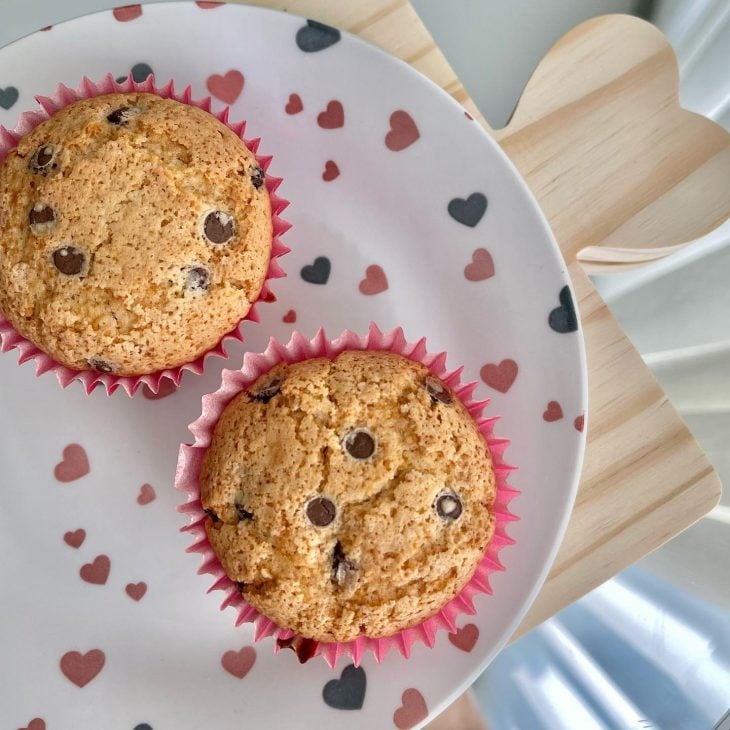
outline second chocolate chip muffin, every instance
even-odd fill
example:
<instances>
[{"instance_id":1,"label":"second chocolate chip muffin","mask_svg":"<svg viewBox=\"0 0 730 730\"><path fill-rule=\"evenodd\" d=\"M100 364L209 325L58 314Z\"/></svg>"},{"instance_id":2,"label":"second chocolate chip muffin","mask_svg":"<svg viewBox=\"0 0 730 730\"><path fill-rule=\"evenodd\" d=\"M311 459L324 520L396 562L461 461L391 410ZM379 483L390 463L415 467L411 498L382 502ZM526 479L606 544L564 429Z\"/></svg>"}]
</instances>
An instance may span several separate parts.
<instances>
[{"instance_id":1,"label":"second chocolate chip muffin","mask_svg":"<svg viewBox=\"0 0 730 730\"><path fill-rule=\"evenodd\" d=\"M349 351L335 357L277 366L229 404L219 420L201 470L201 499L207 513L207 535L228 576L238 583L245 599L279 626L319 641L349 641L361 635L381 638L418 623L440 610L468 581L482 557L494 530L495 479L489 452L472 418L452 392L423 366L389 352Z\"/></svg>"},{"instance_id":2,"label":"second chocolate chip muffin","mask_svg":"<svg viewBox=\"0 0 730 730\"><path fill-rule=\"evenodd\" d=\"M271 206L262 171L243 142L215 117L195 107L143 93L105 95L71 104L25 136L0 165L0 310L21 334L65 366L138 376L189 362L211 348L245 316L259 295L267 274L272 244Z\"/></svg>"}]
</instances>

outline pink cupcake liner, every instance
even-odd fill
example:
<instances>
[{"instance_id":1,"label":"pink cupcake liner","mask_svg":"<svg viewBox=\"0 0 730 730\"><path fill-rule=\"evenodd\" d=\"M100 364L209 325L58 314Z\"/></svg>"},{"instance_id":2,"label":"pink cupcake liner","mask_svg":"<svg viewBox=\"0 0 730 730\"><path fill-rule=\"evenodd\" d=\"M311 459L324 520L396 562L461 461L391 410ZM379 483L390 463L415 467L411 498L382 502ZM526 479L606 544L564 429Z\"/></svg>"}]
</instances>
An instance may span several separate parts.
<instances>
[{"instance_id":1,"label":"pink cupcake liner","mask_svg":"<svg viewBox=\"0 0 730 730\"><path fill-rule=\"evenodd\" d=\"M121 386L131 397L141 385L146 385L152 393L157 393L163 380L168 379L178 386L185 370L201 375L208 357L227 358L226 345L229 341L244 341L239 327L246 320L258 322L257 304L271 299L269 281L286 276L276 260L290 251L279 239L292 226L279 215L290 203L275 193L284 179L265 174L265 185L270 197L273 223L273 236L271 257L265 281L258 298L245 317L210 350L192 361L176 367L141 376L120 376L87 370L80 371L69 368L56 361L15 330L11 322L0 313L0 353L18 349L20 365L32 359L36 364L36 377L52 370L63 388L75 381L80 381L88 394L101 382L109 395ZM51 97L35 96L41 109L23 113L12 132L0 125L0 162L34 128L60 110L76 101L116 92L145 92L200 108L210 113L235 133L255 156L258 164L266 174L273 156L258 154L260 139L244 139L245 122L229 122L229 106L216 113L211 110L211 97L193 100L190 85L177 94L172 80L163 86L155 86L152 74L142 83L134 81L131 74L120 84L110 73L97 84L85 77L75 90L60 84Z\"/></svg>"},{"instance_id":2,"label":"pink cupcake liner","mask_svg":"<svg viewBox=\"0 0 730 730\"><path fill-rule=\"evenodd\" d=\"M364 338L348 330L329 341L321 328L311 341L296 331L285 346L272 338L264 353L245 353L240 370L223 369L222 383L218 390L202 397L202 415L188 427L196 441L181 445L174 486L187 495L186 502L177 509L188 516L188 524L180 530L191 534L193 541L187 551L201 554L203 562L197 573L213 575L214 581L208 592L220 590L226 594L220 608L234 607L237 613L236 626L249 622L255 624L255 642L270 636L276 637L275 651L288 644L287 639L297 638L292 631L282 628L261 614L240 595L233 581L228 578L207 537L204 526L205 515L200 499L199 472L216 424L227 404L262 375L281 362L293 363L312 358L323 357L333 358L345 350L372 350L393 352L422 364L451 387L475 420L492 456L496 479L496 496L493 508L496 519L494 535L472 578L460 592L436 614L417 625L385 638L360 637L350 642L317 642L300 637L307 656L321 655L332 668L342 656L348 656L357 667L367 652L372 652L379 663L393 647L408 659L414 642L421 642L433 648L438 630L456 631L456 621L459 614L475 614L473 599L479 593L492 594L489 575L505 569L499 558L502 548L515 542L506 532L507 523L519 519L509 511L509 503L519 492L507 484L508 476L515 468L504 461L504 453L510 442L493 434L498 417L484 418L482 414L489 401L474 401L472 395L478 383L462 384L460 378L463 368L446 370L446 353L428 354L424 337L413 344L407 341L400 327L384 335L373 322Z\"/></svg>"}]
</instances>

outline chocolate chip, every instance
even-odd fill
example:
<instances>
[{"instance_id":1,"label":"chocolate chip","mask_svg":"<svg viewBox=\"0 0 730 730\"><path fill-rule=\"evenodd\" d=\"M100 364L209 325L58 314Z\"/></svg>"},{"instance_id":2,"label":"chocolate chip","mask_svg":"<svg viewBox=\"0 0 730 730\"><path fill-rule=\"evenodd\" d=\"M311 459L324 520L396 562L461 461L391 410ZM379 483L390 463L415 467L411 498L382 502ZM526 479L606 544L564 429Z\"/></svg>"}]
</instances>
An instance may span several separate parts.
<instances>
[{"instance_id":1,"label":"chocolate chip","mask_svg":"<svg viewBox=\"0 0 730 730\"><path fill-rule=\"evenodd\" d=\"M186 267L186 277L184 287L187 290L193 292L203 292L208 290L210 281L210 276L208 271L204 266L194 266Z\"/></svg>"},{"instance_id":2,"label":"chocolate chip","mask_svg":"<svg viewBox=\"0 0 730 730\"><path fill-rule=\"evenodd\" d=\"M453 401L452 395L443 383L434 377L426 377L424 381L424 385L434 403L439 402L447 405L452 403Z\"/></svg>"},{"instance_id":3,"label":"chocolate chip","mask_svg":"<svg viewBox=\"0 0 730 730\"><path fill-rule=\"evenodd\" d=\"M254 187L258 190L263 186L265 179L263 170L259 166L255 166L257 167L252 168L251 175L251 181Z\"/></svg>"},{"instance_id":4,"label":"chocolate chip","mask_svg":"<svg viewBox=\"0 0 730 730\"><path fill-rule=\"evenodd\" d=\"M236 501L234 505L239 520L244 521L253 520L253 513L247 510L240 502Z\"/></svg>"},{"instance_id":5,"label":"chocolate chip","mask_svg":"<svg viewBox=\"0 0 730 730\"><path fill-rule=\"evenodd\" d=\"M84 252L73 246L67 245L59 248L54 251L52 255L52 260L55 267L63 274L70 276L80 275L84 269L86 258Z\"/></svg>"},{"instance_id":6,"label":"chocolate chip","mask_svg":"<svg viewBox=\"0 0 730 730\"><path fill-rule=\"evenodd\" d=\"M340 542L338 540L333 551L331 576L331 580L339 586L343 586L353 575L356 569L353 562L346 558L344 551Z\"/></svg>"},{"instance_id":7,"label":"chocolate chip","mask_svg":"<svg viewBox=\"0 0 730 730\"><path fill-rule=\"evenodd\" d=\"M207 516L211 519L213 523L216 523L220 521L220 519L216 513L210 508L205 508L204 511Z\"/></svg>"},{"instance_id":8,"label":"chocolate chip","mask_svg":"<svg viewBox=\"0 0 730 730\"><path fill-rule=\"evenodd\" d=\"M332 501L324 497L317 497L312 499L307 503L306 510L307 516L314 526L323 527L332 523L335 518L336 512L336 508Z\"/></svg>"},{"instance_id":9,"label":"chocolate chip","mask_svg":"<svg viewBox=\"0 0 730 730\"><path fill-rule=\"evenodd\" d=\"M101 373L110 373L114 372L114 366L108 362L99 358L92 358L87 361L89 367L94 370Z\"/></svg>"},{"instance_id":10,"label":"chocolate chip","mask_svg":"<svg viewBox=\"0 0 730 730\"><path fill-rule=\"evenodd\" d=\"M278 378L275 378L266 385L254 393L249 392L249 396L255 401L267 404L273 397L279 393L281 389L282 379Z\"/></svg>"},{"instance_id":11,"label":"chocolate chip","mask_svg":"<svg viewBox=\"0 0 730 730\"><path fill-rule=\"evenodd\" d=\"M54 209L50 206L44 203L36 203L29 213L29 223L31 230L35 233L39 233L44 232L50 229L56 221L56 217Z\"/></svg>"},{"instance_id":12,"label":"chocolate chip","mask_svg":"<svg viewBox=\"0 0 730 730\"><path fill-rule=\"evenodd\" d=\"M281 648L290 648L296 653L299 660L302 664L315 656L318 648L319 642L315 640L299 636L294 636L287 639L277 639L277 645Z\"/></svg>"},{"instance_id":13,"label":"chocolate chip","mask_svg":"<svg viewBox=\"0 0 730 730\"><path fill-rule=\"evenodd\" d=\"M375 440L369 432L363 429L359 429L353 431L346 435L343 441L344 448L352 458L360 460L365 460L369 458L374 454L376 446Z\"/></svg>"},{"instance_id":14,"label":"chocolate chip","mask_svg":"<svg viewBox=\"0 0 730 730\"><path fill-rule=\"evenodd\" d=\"M121 126L126 124L133 117L138 115L142 111L140 107L132 106L133 107L123 106L113 111L106 117L108 122L112 124Z\"/></svg>"},{"instance_id":15,"label":"chocolate chip","mask_svg":"<svg viewBox=\"0 0 730 730\"><path fill-rule=\"evenodd\" d=\"M205 218L203 227L205 235L210 242L217 244L223 244L228 242L234 235L234 220L230 215L222 211L211 211Z\"/></svg>"},{"instance_id":16,"label":"chocolate chip","mask_svg":"<svg viewBox=\"0 0 730 730\"><path fill-rule=\"evenodd\" d=\"M46 173L52 169L56 168L58 163L54 161L56 156L57 150L54 144L45 144L38 147L33 154L29 162L29 167L33 172Z\"/></svg>"},{"instance_id":17,"label":"chocolate chip","mask_svg":"<svg viewBox=\"0 0 730 730\"><path fill-rule=\"evenodd\" d=\"M459 518L462 512L462 504L458 496L452 492L443 492L435 499L435 508L438 515L445 520L453 521Z\"/></svg>"}]
</instances>

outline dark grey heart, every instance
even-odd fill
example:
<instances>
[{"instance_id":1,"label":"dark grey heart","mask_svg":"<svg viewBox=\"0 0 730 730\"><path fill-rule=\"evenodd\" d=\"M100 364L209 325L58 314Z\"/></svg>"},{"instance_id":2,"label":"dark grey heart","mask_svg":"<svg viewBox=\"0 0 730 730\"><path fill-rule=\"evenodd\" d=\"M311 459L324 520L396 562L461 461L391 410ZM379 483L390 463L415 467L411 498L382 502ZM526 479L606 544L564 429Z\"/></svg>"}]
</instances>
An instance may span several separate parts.
<instances>
[{"instance_id":1,"label":"dark grey heart","mask_svg":"<svg viewBox=\"0 0 730 730\"><path fill-rule=\"evenodd\" d=\"M487 208L487 198L482 193L474 192L467 199L457 198L452 199L448 205L448 212L451 217L458 222L470 227L476 226L483 216Z\"/></svg>"},{"instance_id":2,"label":"dark grey heart","mask_svg":"<svg viewBox=\"0 0 730 730\"><path fill-rule=\"evenodd\" d=\"M570 290L568 286L564 286L561 290L559 296L560 306L554 309L550 312L548 321L551 328L558 333L568 333L576 331L578 327L577 317Z\"/></svg>"},{"instance_id":3,"label":"dark grey heart","mask_svg":"<svg viewBox=\"0 0 730 730\"><path fill-rule=\"evenodd\" d=\"M9 86L3 89L0 89L0 107L8 110L15 104L19 96L18 88L11 86Z\"/></svg>"},{"instance_id":4,"label":"dark grey heart","mask_svg":"<svg viewBox=\"0 0 730 730\"><path fill-rule=\"evenodd\" d=\"M330 26L323 24L313 20L307 20L307 25L298 30L296 36L296 41L297 45L302 51L310 53L323 50L337 43L341 39L341 34L339 30Z\"/></svg>"},{"instance_id":5,"label":"dark grey heart","mask_svg":"<svg viewBox=\"0 0 730 730\"><path fill-rule=\"evenodd\" d=\"M364 703L366 688L366 674L362 668L349 665L343 669L340 678L331 680L324 686L322 694L325 703L334 709L351 710L360 710Z\"/></svg>"},{"instance_id":6,"label":"dark grey heart","mask_svg":"<svg viewBox=\"0 0 730 730\"><path fill-rule=\"evenodd\" d=\"M329 278L331 270L331 265L330 261L327 257L321 256L315 259L312 265L307 265L302 268L300 273L303 280L309 283L322 285L326 284Z\"/></svg>"},{"instance_id":7,"label":"dark grey heart","mask_svg":"<svg viewBox=\"0 0 730 730\"><path fill-rule=\"evenodd\" d=\"M131 70L131 74L134 81L138 83L144 82L150 75L154 75L153 69L146 63L141 62L134 65ZM115 78L118 83L122 83L127 80L127 75Z\"/></svg>"}]
</instances>

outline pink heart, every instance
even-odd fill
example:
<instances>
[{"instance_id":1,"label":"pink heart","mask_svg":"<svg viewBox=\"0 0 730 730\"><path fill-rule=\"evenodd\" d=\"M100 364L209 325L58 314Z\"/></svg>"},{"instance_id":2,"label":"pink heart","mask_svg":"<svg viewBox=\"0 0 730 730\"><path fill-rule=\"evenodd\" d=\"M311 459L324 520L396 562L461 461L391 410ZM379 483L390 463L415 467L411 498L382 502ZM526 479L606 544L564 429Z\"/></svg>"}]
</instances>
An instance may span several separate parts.
<instances>
[{"instance_id":1,"label":"pink heart","mask_svg":"<svg viewBox=\"0 0 730 730\"><path fill-rule=\"evenodd\" d=\"M582 432L584 429L585 418L584 415L580 415L575 418L574 422L574 426L577 431Z\"/></svg>"},{"instance_id":2,"label":"pink heart","mask_svg":"<svg viewBox=\"0 0 730 730\"><path fill-rule=\"evenodd\" d=\"M133 4L129 5L114 8L113 15L116 20L122 22L127 22L135 19L141 16L143 12L142 6L139 4Z\"/></svg>"},{"instance_id":3,"label":"pink heart","mask_svg":"<svg viewBox=\"0 0 730 730\"><path fill-rule=\"evenodd\" d=\"M128 596L134 600L134 601L138 601L142 599L146 593L147 589L147 584L143 581L136 583L130 583L126 585L125 590Z\"/></svg>"},{"instance_id":4,"label":"pink heart","mask_svg":"<svg viewBox=\"0 0 730 730\"><path fill-rule=\"evenodd\" d=\"M232 104L240 95L244 87L245 80L243 75L239 70L231 69L224 75L214 74L208 77L207 82L207 88L211 94L228 104Z\"/></svg>"},{"instance_id":5,"label":"pink heart","mask_svg":"<svg viewBox=\"0 0 730 730\"><path fill-rule=\"evenodd\" d=\"M480 375L483 381L489 386L502 393L506 393L510 388L516 379L518 372L518 365L513 359L505 359L498 364L490 363L483 366L480 371Z\"/></svg>"},{"instance_id":6,"label":"pink heart","mask_svg":"<svg viewBox=\"0 0 730 730\"><path fill-rule=\"evenodd\" d=\"M562 409L560 405L557 401L550 401L547 405L546 409L543 413L543 419L547 422L553 422L559 420L563 418L563 413Z\"/></svg>"},{"instance_id":7,"label":"pink heart","mask_svg":"<svg viewBox=\"0 0 730 730\"><path fill-rule=\"evenodd\" d=\"M82 654L76 651L67 652L60 660L60 667L63 674L73 683L79 687L83 687L96 677L105 665L105 655L103 651L94 648L85 654Z\"/></svg>"},{"instance_id":8,"label":"pink heart","mask_svg":"<svg viewBox=\"0 0 730 730\"><path fill-rule=\"evenodd\" d=\"M86 533L84 529L80 528L74 531L68 531L65 533L63 538L65 543L74 548L79 548L83 543L86 537Z\"/></svg>"},{"instance_id":9,"label":"pink heart","mask_svg":"<svg viewBox=\"0 0 730 730\"><path fill-rule=\"evenodd\" d=\"M296 310L291 309L282 317L282 321L286 323L295 323L297 319Z\"/></svg>"},{"instance_id":10,"label":"pink heart","mask_svg":"<svg viewBox=\"0 0 730 730\"><path fill-rule=\"evenodd\" d=\"M21 728L18 730L46 730L46 724L44 720L40 718L35 718L29 722L26 728Z\"/></svg>"},{"instance_id":11,"label":"pink heart","mask_svg":"<svg viewBox=\"0 0 730 730\"><path fill-rule=\"evenodd\" d=\"M232 675L240 679L244 678L253 666L256 659L256 652L254 648L247 646L236 652L232 650L225 652L221 659L221 663L224 669Z\"/></svg>"},{"instance_id":12,"label":"pink heart","mask_svg":"<svg viewBox=\"0 0 730 730\"><path fill-rule=\"evenodd\" d=\"M365 278L360 281L359 286L359 290L362 294L369 295L375 295L388 289L388 281L385 273L381 267L377 265L367 266Z\"/></svg>"},{"instance_id":13,"label":"pink heart","mask_svg":"<svg viewBox=\"0 0 730 730\"><path fill-rule=\"evenodd\" d=\"M449 634L449 640L454 646L467 653L471 651L475 645L479 637L479 630L477 626L473 624L468 624L459 629L454 633Z\"/></svg>"},{"instance_id":14,"label":"pink heart","mask_svg":"<svg viewBox=\"0 0 730 730\"><path fill-rule=\"evenodd\" d=\"M421 693L417 689L409 688L402 693L402 705L395 712L393 716L393 720L396 727L400 730L408 730L418 724L428 716L428 711L426 703Z\"/></svg>"},{"instance_id":15,"label":"pink heart","mask_svg":"<svg viewBox=\"0 0 730 730\"><path fill-rule=\"evenodd\" d=\"M391 114L390 119L390 131L386 134L385 141L386 147L393 151L400 151L408 147L419 139L420 133L412 117L406 111L398 110Z\"/></svg>"},{"instance_id":16,"label":"pink heart","mask_svg":"<svg viewBox=\"0 0 730 730\"><path fill-rule=\"evenodd\" d=\"M137 497L137 503L142 506L146 505L150 503L155 500L156 496L155 490L151 485L147 484L143 484L140 488L139 493Z\"/></svg>"},{"instance_id":17,"label":"pink heart","mask_svg":"<svg viewBox=\"0 0 730 730\"><path fill-rule=\"evenodd\" d=\"M325 129L332 129L344 127L344 109L341 103L337 100L333 100L328 103L325 111L319 113L317 119L318 125Z\"/></svg>"},{"instance_id":18,"label":"pink heart","mask_svg":"<svg viewBox=\"0 0 730 730\"><path fill-rule=\"evenodd\" d=\"M325 181L331 181L335 179L339 176L340 172L338 167L336 163L331 160L327 160L325 164L324 170L322 174L322 179Z\"/></svg>"},{"instance_id":19,"label":"pink heart","mask_svg":"<svg viewBox=\"0 0 730 730\"><path fill-rule=\"evenodd\" d=\"M285 107L285 112L290 115L293 115L299 113L303 110L303 103L300 96L296 93L290 94L288 102Z\"/></svg>"},{"instance_id":20,"label":"pink heart","mask_svg":"<svg viewBox=\"0 0 730 730\"><path fill-rule=\"evenodd\" d=\"M493 260L491 255L486 249L480 248L475 250L472 256L472 262L467 265L464 270L465 278L470 281L481 281L492 277L495 273Z\"/></svg>"},{"instance_id":21,"label":"pink heart","mask_svg":"<svg viewBox=\"0 0 730 730\"><path fill-rule=\"evenodd\" d=\"M68 482L76 480L84 476L89 473L90 467L87 455L83 447L77 444L69 444L64 448L62 461L57 464L54 469L54 475L57 480L61 482Z\"/></svg>"},{"instance_id":22,"label":"pink heart","mask_svg":"<svg viewBox=\"0 0 730 730\"><path fill-rule=\"evenodd\" d=\"M80 569L79 573L82 580L92 584L104 585L108 578L110 570L110 560L108 556L104 555L99 555L90 563L84 564Z\"/></svg>"},{"instance_id":23,"label":"pink heart","mask_svg":"<svg viewBox=\"0 0 730 730\"><path fill-rule=\"evenodd\" d=\"M178 388L172 380L165 378L160 383L157 393L155 393L145 384L143 391L143 395L146 399L157 400L164 398L176 392Z\"/></svg>"}]
</instances>

